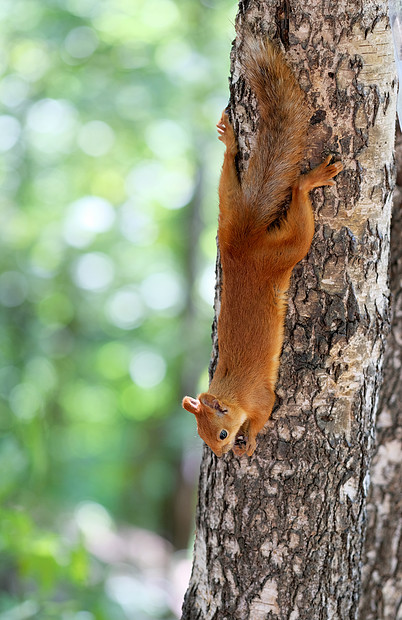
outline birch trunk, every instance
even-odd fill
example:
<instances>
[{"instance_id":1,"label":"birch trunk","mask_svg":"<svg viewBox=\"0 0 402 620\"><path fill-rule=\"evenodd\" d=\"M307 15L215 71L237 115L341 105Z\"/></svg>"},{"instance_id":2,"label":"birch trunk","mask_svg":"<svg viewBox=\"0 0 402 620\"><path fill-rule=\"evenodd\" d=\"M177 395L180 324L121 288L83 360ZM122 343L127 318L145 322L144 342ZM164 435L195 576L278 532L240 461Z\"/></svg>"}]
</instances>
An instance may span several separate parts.
<instances>
[{"instance_id":1,"label":"birch trunk","mask_svg":"<svg viewBox=\"0 0 402 620\"><path fill-rule=\"evenodd\" d=\"M379 413L377 420L377 437L376 448L371 468L371 485L368 500L368 523L364 554L362 594L360 605L360 617L365 620L402 620L402 412L402 383L401 379L402 357L402 168L402 136L400 132L397 139L397 191L395 192L391 234L391 259L390 282L393 301L391 331L388 338L384 362L384 379L380 394Z\"/></svg>"},{"instance_id":2,"label":"birch trunk","mask_svg":"<svg viewBox=\"0 0 402 620\"><path fill-rule=\"evenodd\" d=\"M205 447L201 469L193 570L183 609L183 620L347 619L357 617L361 577L360 572L369 472L386 331L389 324L389 293L387 283L390 214L394 164L393 151L396 89L392 45L385 2L351 0L323 1L286 0L240 1L236 25L238 37L232 51L231 103L242 155L241 166L246 166L257 118L254 99L244 84L237 52L243 26L251 23L254 30L280 39L311 106L311 136L306 161L315 166L329 153L339 154L346 169L337 177L337 187L317 190L313 194L317 229L309 256L295 268L292 282L275 411L259 438L256 454L239 460L230 453L219 460ZM215 330L213 372L218 354ZM216 309L219 313L219 263Z\"/></svg>"}]
</instances>

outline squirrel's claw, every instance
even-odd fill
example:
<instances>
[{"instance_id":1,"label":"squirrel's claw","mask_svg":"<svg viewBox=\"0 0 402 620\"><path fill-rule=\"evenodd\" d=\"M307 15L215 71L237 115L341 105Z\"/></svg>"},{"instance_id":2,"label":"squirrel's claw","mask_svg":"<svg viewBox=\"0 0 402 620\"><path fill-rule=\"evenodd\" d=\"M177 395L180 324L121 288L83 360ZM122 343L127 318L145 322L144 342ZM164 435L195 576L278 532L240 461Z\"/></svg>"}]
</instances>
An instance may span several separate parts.
<instances>
[{"instance_id":1,"label":"squirrel's claw","mask_svg":"<svg viewBox=\"0 0 402 620\"><path fill-rule=\"evenodd\" d=\"M254 439L248 443L247 454L248 456L252 456L257 446L256 440Z\"/></svg>"},{"instance_id":2,"label":"squirrel's claw","mask_svg":"<svg viewBox=\"0 0 402 620\"><path fill-rule=\"evenodd\" d=\"M220 119L216 125L218 133L218 139L224 143L231 153L235 155L237 152L237 146L235 137L232 126L227 115L226 111L223 111Z\"/></svg>"}]
</instances>

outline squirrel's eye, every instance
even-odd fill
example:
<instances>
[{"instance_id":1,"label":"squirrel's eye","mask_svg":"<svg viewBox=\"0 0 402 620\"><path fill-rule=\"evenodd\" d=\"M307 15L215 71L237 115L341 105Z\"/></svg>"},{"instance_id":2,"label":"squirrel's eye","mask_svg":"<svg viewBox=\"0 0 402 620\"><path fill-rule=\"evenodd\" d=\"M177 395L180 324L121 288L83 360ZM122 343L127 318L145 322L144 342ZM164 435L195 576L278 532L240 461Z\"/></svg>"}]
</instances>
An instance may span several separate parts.
<instances>
[{"instance_id":1,"label":"squirrel's eye","mask_svg":"<svg viewBox=\"0 0 402 620\"><path fill-rule=\"evenodd\" d=\"M223 440L227 438L228 434L229 433L225 430L223 430L220 432L220 436L219 436L221 440Z\"/></svg>"}]
</instances>

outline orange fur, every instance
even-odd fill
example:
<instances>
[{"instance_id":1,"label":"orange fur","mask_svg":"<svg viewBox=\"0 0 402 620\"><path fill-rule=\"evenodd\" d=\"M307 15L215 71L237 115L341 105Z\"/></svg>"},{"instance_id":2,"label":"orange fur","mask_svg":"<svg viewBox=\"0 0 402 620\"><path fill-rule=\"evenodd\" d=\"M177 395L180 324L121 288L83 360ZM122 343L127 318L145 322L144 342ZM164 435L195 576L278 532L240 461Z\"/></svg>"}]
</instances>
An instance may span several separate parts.
<instances>
[{"instance_id":1,"label":"orange fur","mask_svg":"<svg viewBox=\"0 0 402 620\"><path fill-rule=\"evenodd\" d=\"M225 111L217 125L219 136L226 146L219 188L220 209L218 234L223 276L221 307L218 324L219 360L209 391L194 399L187 397L183 398L183 407L196 415L199 434L218 457L232 449L237 455L252 454L256 447L256 437L270 416L275 400L275 388L282 345L287 292L293 267L308 253L314 232L314 218L308 194L311 189L324 185L334 185L332 178L342 170L341 162L329 164L331 157L306 175L300 175L299 166L304 153L308 118L302 91L280 52L268 41L256 41L248 32L243 48L245 76L257 98L261 117L256 144L247 170L240 183L235 164L237 145L233 130ZM283 203L290 189L293 196L286 215L282 216Z\"/></svg>"}]
</instances>

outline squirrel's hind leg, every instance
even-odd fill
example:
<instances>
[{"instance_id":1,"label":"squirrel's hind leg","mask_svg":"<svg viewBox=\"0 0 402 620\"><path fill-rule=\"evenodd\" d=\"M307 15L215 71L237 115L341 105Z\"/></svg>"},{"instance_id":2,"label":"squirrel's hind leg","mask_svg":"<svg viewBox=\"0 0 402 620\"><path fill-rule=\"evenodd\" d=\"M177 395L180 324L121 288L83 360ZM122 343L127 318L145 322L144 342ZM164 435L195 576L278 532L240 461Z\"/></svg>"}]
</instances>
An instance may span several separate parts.
<instances>
[{"instance_id":1,"label":"squirrel's hind leg","mask_svg":"<svg viewBox=\"0 0 402 620\"><path fill-rule=\"evenodd\" d=\"M299 186L299 181L297 181L292 189L292 199L287 211L286 215L282 220L279 225L267 231L267 244L270 254L276 258L276 264L281 271L290 270L306 255L310 247L314 232L314 216L310 199L307 191Z\"/></svg>"},{"instance_id":2,"label":"squirrel's hind leg","mask_svg":"<svg viewBox=\"0 0 402 620\"><path fill-rule=\"evenodd\" d=\"M343 168L342 162L329 163L333 156L329 156L324 162L306 174L300 175L292 188L292 199L285 217L280 226L268 231L267 238L270 247L277 257L277 261L281 267L291 269L308 253L314 233L314 217L309 194L311 189L325 185L332 186L336 183L332 180Z\"/></svg>"},{"instance_id":3,"label":"squirrel's hind leg","mask_svg":"<svg viewBox=\"0 0 402 620\"><path fill-rule=\"evenodd\" d=\"M230 123L228 115L225 110L224 110L219 121L216 125L219 134L218 139L222 141L226 146L227 151L234 156L237 154L238 150L237 143L232 124Z\"/></svg>"},{"instance_id":4,"label":"squirrel's hind leg","mask_svg":"<svg viewBox=\"0 0 402 620\"><path fill-rule=\"evenodd\" d=\"M325 161L306 174L300 176L298 182L300 189L307 192L315 188L323 186L334 186L337 184L332 179L343 170L343 166L342 162L338 161L332 164L328 163L332 160L332 154L326 158Z\"/></svg>"}]
</instances>

